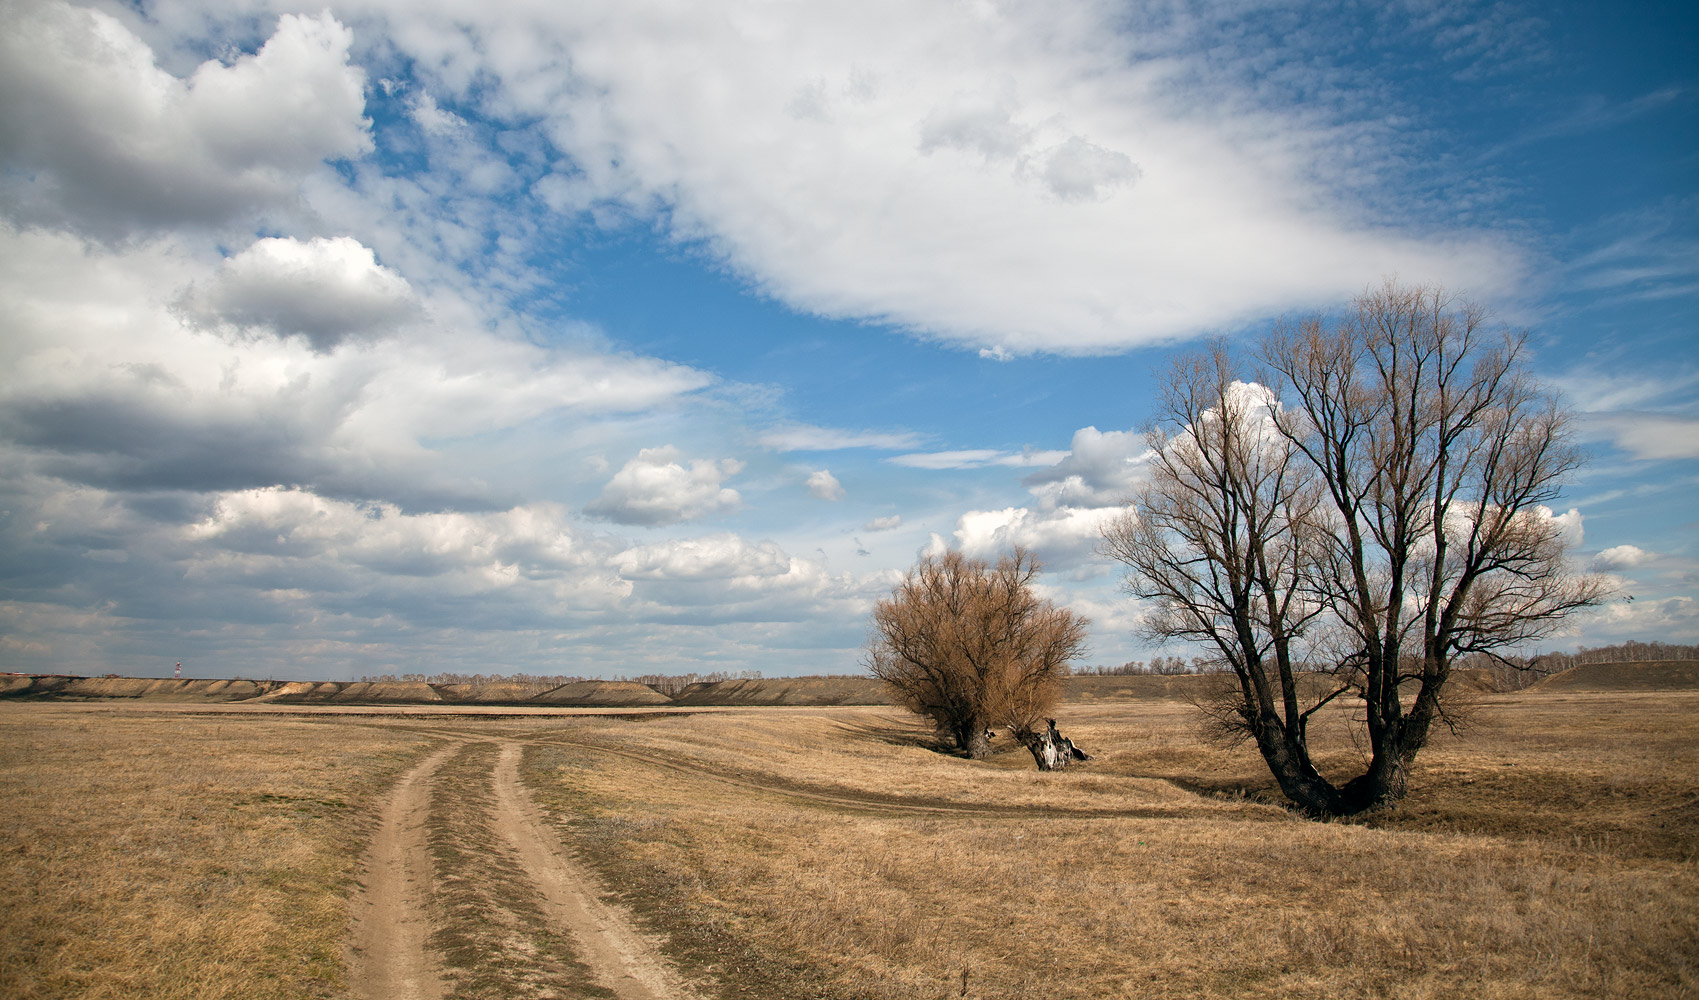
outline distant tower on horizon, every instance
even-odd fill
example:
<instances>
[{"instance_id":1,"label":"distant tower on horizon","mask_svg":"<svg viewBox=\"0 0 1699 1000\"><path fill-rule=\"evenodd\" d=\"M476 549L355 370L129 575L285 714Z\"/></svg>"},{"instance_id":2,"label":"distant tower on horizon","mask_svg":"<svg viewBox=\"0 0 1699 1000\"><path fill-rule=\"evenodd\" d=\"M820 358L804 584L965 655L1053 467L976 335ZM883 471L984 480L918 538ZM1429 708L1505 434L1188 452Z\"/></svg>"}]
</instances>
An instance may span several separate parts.
<instances>
[{"instance_id":1,"label":"distant tower on horizon","mask_svg":"<svg viewBox=\"0 0 1699 1000\"><path fill-rule=\"evenodd\" d=\"M180 661L177 661L174 669L174 678L180 679L181 675L182 665Z\"/></svg>"}]
</instances>

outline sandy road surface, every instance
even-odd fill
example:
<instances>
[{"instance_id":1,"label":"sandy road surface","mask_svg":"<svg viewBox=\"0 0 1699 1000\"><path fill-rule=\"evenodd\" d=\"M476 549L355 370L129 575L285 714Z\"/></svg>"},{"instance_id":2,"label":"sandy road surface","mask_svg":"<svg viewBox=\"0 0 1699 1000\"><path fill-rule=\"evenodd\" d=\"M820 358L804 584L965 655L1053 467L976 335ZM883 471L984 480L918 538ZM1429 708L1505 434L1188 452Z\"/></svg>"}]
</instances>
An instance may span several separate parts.
<instances>
[{"instance_id":1,"label":"sandy road surface","mask_svg":"<svg viewBox=\"0 0 1699 1000\"><path fill-rule=\"evenodd\" d=\"M548 827L520 781L518 770L523 741L498 738L491 740L442 733L455 742L425 758L397 782L382 811L381 826L370 847L365 885L353 898L354 930L351 955L353 996L366 1000L441 1000L446 992L429 944L431 925L428 907L431 860L428 848L431 776L444 760L466 742L497 742L503 747L490 776L494 805L489 817L491 824L511 846L525 875L543 901L550 924L570 936L576 956L600 983L623 1000L691 1000L698 995L664 962L656 946L642 935L622 911L601 901L596 879L572 860Z\"/></svg>"}]
</instances>

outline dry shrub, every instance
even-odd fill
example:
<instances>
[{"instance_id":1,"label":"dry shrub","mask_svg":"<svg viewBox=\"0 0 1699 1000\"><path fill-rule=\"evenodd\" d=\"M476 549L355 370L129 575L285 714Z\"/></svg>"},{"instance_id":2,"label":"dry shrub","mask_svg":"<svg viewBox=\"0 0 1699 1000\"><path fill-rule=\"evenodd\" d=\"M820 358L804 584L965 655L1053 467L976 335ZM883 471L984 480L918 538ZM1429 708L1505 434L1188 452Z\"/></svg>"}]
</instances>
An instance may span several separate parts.
<instances>
[{"instance_id":1,"label":"dry shrub","mask_svg":"<svg viewBox=\"0 0 1699 1000\"><path fill-rule=\"evenodd\" d=\"M988 727L1005 727L1029 741L1060 696L1069 663L1084 651L1087 620L1038 597L1031 588L1041 566L1031 553L1018 547L994 566L952 550L937 556L925 555L874 611L868 658L869 671L887 686L897 703L933 721L940 732L969 757L982 758L989 752Z\"/></svg>"}]
</instances>

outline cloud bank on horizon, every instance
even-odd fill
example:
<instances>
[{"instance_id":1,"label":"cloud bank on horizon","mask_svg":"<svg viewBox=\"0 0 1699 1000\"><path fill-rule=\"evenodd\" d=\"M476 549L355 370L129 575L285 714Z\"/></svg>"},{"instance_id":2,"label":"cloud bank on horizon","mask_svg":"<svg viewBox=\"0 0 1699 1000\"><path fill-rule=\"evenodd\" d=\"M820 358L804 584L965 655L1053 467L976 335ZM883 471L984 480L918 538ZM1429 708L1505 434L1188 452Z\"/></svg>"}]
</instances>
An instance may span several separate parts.
<instances>
[{"instance_id":1,"label":"cloud bank on horizon","mask_svg":"<svg viewBox=\"0 0 1699 1000\"><path fill-rule=\"evenodd\" d=\"M1699 368L1691 347L1699 285L1690 162L1694 67L1647 47L1680 11L1647 11L1622 39L1502 4L1408 2L1379 12L1283 3L909 3L854 6L334 2L309 14L270 3L117 5L7 0L0 12L0 502L0 669L157 673L179 659L208 675L347 677L395 671L618 674L713 669L800 673L855 670L869 608L921 551L948 544L983 557L1022 543L1046 560L1049 594L1093 618L1098 661L1144 655L1130 634L1138 615L1093 544L1143 470L1142 418L1166 354L1203 335L1250 336L1277 315L1334 307L1387 274L1464 291L1532 329L1541 374L1563 386L1598 457L1572 497L1582 555L1636 596L1581 624L1575 641L1699 638L1697 530L1681 499L1699 476Z\"/></svg>"}]
</instances>

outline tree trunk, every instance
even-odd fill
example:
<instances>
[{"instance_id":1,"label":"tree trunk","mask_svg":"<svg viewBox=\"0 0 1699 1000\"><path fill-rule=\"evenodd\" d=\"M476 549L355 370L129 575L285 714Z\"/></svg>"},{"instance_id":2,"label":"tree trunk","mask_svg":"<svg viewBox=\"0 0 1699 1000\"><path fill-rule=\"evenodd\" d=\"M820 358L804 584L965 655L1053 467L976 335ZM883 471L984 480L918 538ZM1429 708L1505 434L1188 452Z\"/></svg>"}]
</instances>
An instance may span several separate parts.
<instances>
[{"instance_id":1,"label":"tree trunk","mask_svg":"<svg viewBox=\"0 0 1699 1000\"><path fill-rule=\"evenodd\" d=\"M1076 748L1070 740L1060 734L1056 727L1055 720L1051 719L1045 732L1033 735L1028 742L1028 747L1035 759L1039 770L1046 771L1062 770L1075 760L1090 760L1090 756Z\"/></svg>"},{"instance_id":2,"label":"tree trunk","mask_svg":"<svg viewBox=\"0 0 1699 1000\"><path fill-rule=\"evenodd\" d=\"M1286 797L1310 814L1332 816L1352 811L1344 807L1340 793L1315 767L1308 754L1306 742L1300 737L1294 737L1273 716L1256 719L1253 724L1256 742L1272 774Z\"/></svg>"},{"instance_id":3,"label":"tree trunk","mask_svg":"<svg viewBox=\"0 0 1699 1000\"><path fill-rule=\"evenodd\" d=\"M965 755L974 760L986 759L991 753L991 736L985 725L977 719L971 718L956 725L953 734L957 745Z\"/></svg>"}]
</instances>

